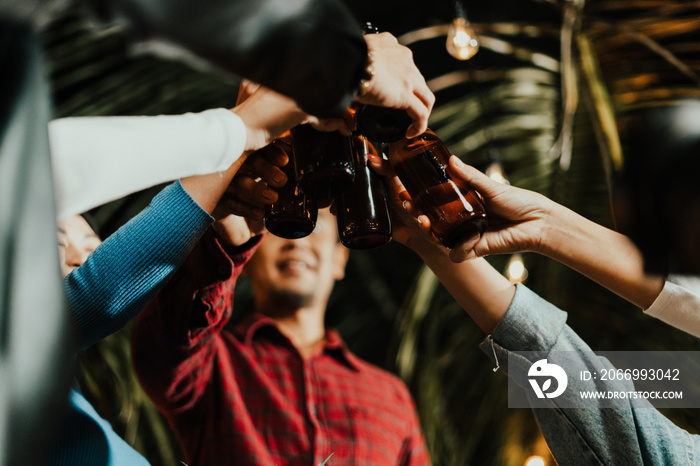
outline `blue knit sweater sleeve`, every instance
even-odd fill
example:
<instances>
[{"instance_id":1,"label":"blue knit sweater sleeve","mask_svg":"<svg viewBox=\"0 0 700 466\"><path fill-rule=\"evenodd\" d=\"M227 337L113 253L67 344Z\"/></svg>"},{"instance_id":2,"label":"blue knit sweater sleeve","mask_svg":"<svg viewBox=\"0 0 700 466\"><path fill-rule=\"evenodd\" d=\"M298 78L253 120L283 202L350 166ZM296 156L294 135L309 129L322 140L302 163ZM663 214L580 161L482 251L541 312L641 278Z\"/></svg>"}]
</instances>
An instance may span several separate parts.
<instances>
[{"instance_id":1,"label":"blue knit sweater sleeve","mask_svg":"<svg viewBox=\"0 0 700 466\"><path fill-rule=\"evenodd\" d=\"M86 262L66 277L64 285L73 322L75 326L79 349L84 349L120 329L141 311L174 271L184 260L214 219L196 203L183 188L178 180L162 190L145 209L105 240L88 258Z\"/></svg>"}]
</instances>

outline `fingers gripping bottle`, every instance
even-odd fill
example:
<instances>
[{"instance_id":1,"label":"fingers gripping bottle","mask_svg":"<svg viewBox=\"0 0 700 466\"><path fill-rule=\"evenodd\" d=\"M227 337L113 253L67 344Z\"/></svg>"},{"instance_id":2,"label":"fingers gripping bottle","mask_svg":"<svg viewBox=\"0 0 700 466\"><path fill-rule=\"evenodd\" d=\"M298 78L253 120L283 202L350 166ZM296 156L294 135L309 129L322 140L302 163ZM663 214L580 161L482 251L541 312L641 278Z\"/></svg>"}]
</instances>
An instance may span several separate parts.
<instances>
[{"instance_id":1,"label":"fingers gripping bottle","mask_svg":"<svg viewBox=\"0 0 700 466\"><path fill-rule=\"evenodd\" d=\"M388 156L391 164L416 206L430 219L432 232L442 245L449 248L476 236L482 235L488 225L488 218L482 201L477 192L467 187L458 186L451 178L447 171L448 161L451 154L436 134L430 130L413 139L401 139L389 145Z\"/></svg>"},{"instance_id":2,"label":"fingers gripping bottle","mask_svg":"<svg viewBox=\"0 0 700 466\"><path fill-rule=\"evenodd\" d=\"M308 235L315 229L318 212L315 200L303 192L299 185L296 170L296 162L289 137L276 140L261 150L283 150L288 157L288 163L281 168L287 177L287 183L277 190L278 194L278 200L265 208L264 220L266 229L271 233L282 238L297 239Z\"/></svg>"},{"instance_id":3,"label":"fingers gripping bottle","mask_svg":"<svg viewBox=\"0 0 700 466\"><path fill-rule=\"evenodd\" d=\"M356 105L356 119L358 128L363 135L374 142L388 143L401 139L405 134L412 121L408 114L403 110L372 105ZM365 34L376 34L380 31L370 22L366 22L363 28Z\"/></svg>"}]
</instances>

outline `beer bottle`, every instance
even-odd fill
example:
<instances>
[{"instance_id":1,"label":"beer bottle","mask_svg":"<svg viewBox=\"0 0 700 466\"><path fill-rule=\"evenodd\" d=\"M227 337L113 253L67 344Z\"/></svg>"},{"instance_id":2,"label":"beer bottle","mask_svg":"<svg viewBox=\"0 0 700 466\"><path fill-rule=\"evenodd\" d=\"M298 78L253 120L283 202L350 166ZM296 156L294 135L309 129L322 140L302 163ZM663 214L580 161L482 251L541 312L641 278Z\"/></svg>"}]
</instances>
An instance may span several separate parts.
<instances>
[{"instance_id":1,"label":"beer bottle","mask_svg":"<svg viewBox=\"0 0 700 466\"><path fill-rule=\"evenodd\" d=\"M277 189L278 195L278 201L265 207L264 223L267 230L277 236L289 239L298 239L308 235L315 229L318 211L315 201L301 190L297 178L295 159L290 137L277 139L261 150L283 150L288 157L288 163L281 168L287 177L287 183L281 188Z\"/></svg>"},{"instance_id":2,"label":"beer bottle","mask_svg":"<svg viewBox=\"0 0 700 466\"><path fill-rule=\"evenodd\" d=\"M342 244L351 249L369 249L381 246L389 242L392 236L392 228L388 205L387 191L382 177L371 169L368 165L368 153L378 154L375 148L363 135L357 134L352 137L352 143L354 155L355 179L350 189L335 200L336 213L339 236Z\"/></svg>"},{"instance_id":3,"label":"beer bottle","mask_svg":"<svg viewBox=\"0 0 700 466\"><path fill-rule=\"evenodd\" d=\"M291 129L293 150L296 161L296 173L300 186L304 193L318 200L331 200L351 187L355 174L353 164L353 152L350 138L337 131L329 132L318 131L307 124L302 124Z\"/></svg>"},{"instance_id":4,"label":"beer bottle","mask_svg":"<svg viewBox=\"0 0 700 466\"><path fill-rule=\"evenodd\" d=\"M391 144L388 151L389 161L418 209L430 219L432 232L443 246L450 248L472 237L482 235L488 224L486 211L479 195L472 189L461 187L454 183L447 171L447 167L450 153L436 134L430 130L413 139L402 139Z\"/></svg>"}]
</instances>

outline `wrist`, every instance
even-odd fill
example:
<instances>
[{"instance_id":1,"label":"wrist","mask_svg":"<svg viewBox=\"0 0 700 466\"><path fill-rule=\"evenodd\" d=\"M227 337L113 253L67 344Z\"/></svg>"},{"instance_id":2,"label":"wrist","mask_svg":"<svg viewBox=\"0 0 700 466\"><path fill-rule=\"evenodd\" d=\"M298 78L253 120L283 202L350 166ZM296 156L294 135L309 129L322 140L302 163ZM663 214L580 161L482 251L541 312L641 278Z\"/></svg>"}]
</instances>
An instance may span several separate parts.
<instances>
[{"instance_id":1,"label":"wrist","mask_svg":"<svg viewBox=\"0 0 700 466\"><path fill-rule=\"evenodd\" d=\"M212 224L212 229L219 242L223 245L231 247L237 247L242 245L249 241L253 235L248 227L244 218L229 214L225 217L217 221Z\"/></svg>"},{"instance_id":2,"label":"wrist","mask_svg":"<svg viewBox=\"0 0 700 466\"><path fill-rule=\"evenodd\" d=\"M413 251L428 265L444 259L449 260L449 250L433 241L421 236L413 236L406 241L405 246Z\"/></svg>"},{"instance_id":3,"label":"wrist","mask_svg":"<svg viewBox=\"0 0 700 466\"><path fill-rule=\"evenodd\" d=\"M539 242L533 245L532 251L545 256L556 259L559 251L566 245L573 226L570 220L570 210L558 204L551 202L548 208L542 210L541 223Z\"/></svg>"},{"instance_id":4,"label":"wrist","mask_svg":"<svg viewBox=\"0 0 700 466\"><path fill-rule=\"evenodd\" d=\"M245 141L243 151L243 153L250 153L266 145L266 141L269 137L269 135L265 129L261 129L256 120L256 116L254 112L249 112L245 106L241 105L230 110L231 112L237 115L243 123L245 130Z\"/></svg>"},{"instance_id":5,"label":"wrist","mask_svg":"<svg viewBox=\"0 0 700 466\"><path fill-rule=\"evenodd\" d=\"M574 264L581 251L594 251L597 247L596 243L599 238L600 230L604 228L569 209L554 202L547 215L546 225L543 229L542 241L538 252L548 257L575 268Z\"/></svg>"},{"instance_id":6,"label":"wrist","mask_svg":"<svg viewBox=\"0 0 700 466\"><path fill-rule=\"evenodd\" d=\"M260 149L268 144L275 138L295 126L303 122L308 116L290 99L281 99L276 95L269 94L260 96L256 95L238 105L230 110L241 119L246 129L246 138L244 151L249 153Z\"/></svg>"}]
</instances>

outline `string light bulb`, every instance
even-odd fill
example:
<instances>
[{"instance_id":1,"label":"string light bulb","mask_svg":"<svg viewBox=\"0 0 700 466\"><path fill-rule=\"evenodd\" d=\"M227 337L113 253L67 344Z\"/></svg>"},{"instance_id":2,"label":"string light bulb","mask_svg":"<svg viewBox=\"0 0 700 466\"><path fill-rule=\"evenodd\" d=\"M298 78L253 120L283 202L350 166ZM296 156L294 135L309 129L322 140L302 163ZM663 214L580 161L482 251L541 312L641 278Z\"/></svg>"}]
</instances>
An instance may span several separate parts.
<instances>
[{"instance_id":1,"label":"string light bulb","mask_svg":"<svg viewBox=\"0 0 700 466\"><path fill-rule=\"evenodd\" d=\"M456 12L456 16L449 27L446 44L446 48L449 54L460 60L468 60L474 56L479 50L479 43L475 32L466 18L465 12L460 0L456 0L455 4Z\"/></svg>"},{"instance_id":2,"label":"string light bulb","mask_svg":"<svg viewBox=\"0 0 700 466\"><path fill-rule=\"evenodd\" d=\"M508 278L511 283L523 283L528 276L528 272L525 267L522 255L519 253L517 253L512 255L510 259L506 268L506 278Z\"/></svg>"},{"instance_id":3,"label":"string light bulb","mask_svg":"<svg viewBox=\"0 0 700 466\"><path fill-rule=\"evenodd\" d=\"M545 466L546 464L544 458L540 456L532 456L528 458L527 458L524 464L524 466Z\"/></svg>"}]
</instances>

